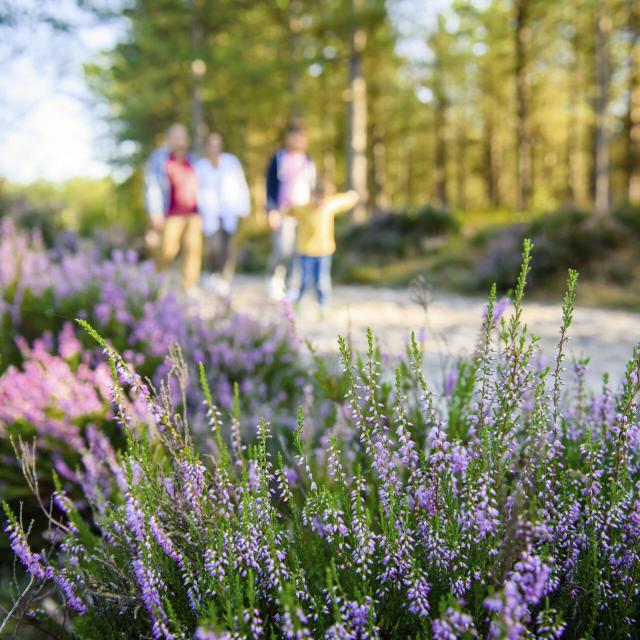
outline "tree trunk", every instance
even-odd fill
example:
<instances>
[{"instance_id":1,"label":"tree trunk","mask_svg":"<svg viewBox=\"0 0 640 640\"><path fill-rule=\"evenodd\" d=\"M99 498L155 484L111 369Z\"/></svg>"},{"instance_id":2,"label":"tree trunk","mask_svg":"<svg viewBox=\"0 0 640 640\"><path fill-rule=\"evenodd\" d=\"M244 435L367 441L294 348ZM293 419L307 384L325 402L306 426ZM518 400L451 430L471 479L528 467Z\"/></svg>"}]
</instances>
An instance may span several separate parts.
<instances>
[{"instance_id":1,"label":"tree trunk","mask_svg":"<svg viewBox=\"0 0 640 640\"><path fill-rule=\"evenodd\" d=\"M414 195L414 147L413 140L410 140L405 149L406 159L404 164L406 173L405 176L406 192L405 194L407 206L412 206L415 200Z\"/></svg>"},{"instance_id":2,"label":"tree trunk","mask_svg":"<svg viewBox=\"0 0 640 640\"><path fill-rule=\"evenodd\" d=\"M330 102L325 100L320 106L321 124L324 130L324 134L322 137L322 177L324 185L328 193L335 193L336 189L336 146L341 143L337 141L336 128ZM320 78L321 89L324 95L330 95L330 90L328 82L328 73L323 73Z\"/></svg>"},{"instance_id":3,"label":"tree trunk","mask_svg":"<svg viewBox=\"0 0 640 640\"><path fill-rule=\"evenodd\" d=\"M467 205L467 163L466 152L467 148L465 132L465 123L462 118L458 125L456 136L456 162L457 166L456 175L456 202L458 207L464 211Z\"/></svg>"},{"instance_id":4,"label":"tree trunk","mask_svg":"<svg viewBox=\"0 0 640 640\"><path fill-rule=\"evenodd\" d=\"M517 187L517 207L520 212L528 209L532 191L532 150L529 127L530 86L529 75L529 63L528 59L531 34L528 23L529 17L530 0L515 0L516 18L515 37L516 61L515 59L517 110L516 153Z\"/></svg>"},{"instance_id":5,"label":"tree trunk","mask_svg":"<svg viewBox=\"0 0 640 640\"><path fill-rule=\"evenodd\" d=\"M385 188L386 184L386 148L384 140L384 125L378 124L373 127L372 135L373 139L373 180L372 178L374 207L376 213L381 213L386 211L389 207L389 202L387 197Z\"/></svg>"},{"instance_id":6,"label":"tree trunk","mask_svg":"<svg viewBox=\"0 0 640 640\"><path fill-rule=\"evenodd\" d=\"M570 86L568 99L566 153L566 186L565 199L568 204L575 207L578 202L578 186L580 182L579 159L580 144L577 117L578 115L578 99L580 92L580 85L578 77L578 65L577 61L578 49L577 43L573 42L573 49L574 61L570 68Z\"/></svg>"},{"instance_id":7,"label":"tree trunk","mask_svg":"<svg viewBox=\"0 0 640 640\"><path fill-rule=\"evenodd\" d=\"M301 29L300 13L301 9L301 5L300 0L290 0L287 6L287 16L288 22L290 67L289 76L289 90L292 101L291 106L291 116L295 119L301 117L301 110L299 96L300 74L299 47L299 41Z\"/></svg>"},{"instance_id":8,"label":"tree trunk","mask_svg":"<svg viewBox=\"0 0 640 640\"><path fill-rule=\"evenodd\" d=\"M595 55L597 93L595 108L596 121L594 175L595 179L594 208L597 214L606 215L610 208L610 145L609 100L609 75L608 42L609 19L606 14L604 6L604 0L596 0L595 23L596 32Z\"/></svg>"},{"instance_id":9,"label":"tree trunk","mask_svg":"<svg viewBox=\"0 0 640 640\"><path fill-rule=\"evenodd\" d=\"M491 114L486 114L484 121L484 141L485 173L486 197L490 206L496 208L500 206L500 198L498 176L498 170L497 155L495 145L495 139L493 118Z\"/></svg>"},{"instance_id":10,"label":"tree trunk","mask_svg":"<svg viewBox=\"0 0 640 640\"><path fill-rule=\"evenodd\" d=\"M202 26L199 22L195 5L194 0L187 0L191 13L191 18L190 37L192 53L192 62L191 67L193 88L192 89L192 106L191 113L193 137L193 145L194 151L198 154L202 153L204 138L206 134L206 127L204 119L203 88L203 78L206 72L206 67L204 62L201 58L201 54L204 34Z\"/></svg>"},{"instance_id":11,"label":"tree trunk","mask_svg":"<svg viewBox=\"0 0 640 640\"><path fill-rule=\"evenodd\" d=\"M351 19L349 65L348 69L349 83L348 126L348 150L347 159L349 187L357 191L360 197L360 202L354 210L354 219L359 222L366 218L367 186L367 96L366 82L363 73L363 54L366 43L366 33L360 25L360 12L363 6L363 0L351 0Z\"/></svg>"},{"instance_id":12,"label":"tree trunk","mask_svg":"<svg viewBox=\"0 0 640 640\"><path fill-rule=\"evenodd\" d=\"M629 95L628 118L627 155L627 168L628 182L627 193L629 202L633 204L640 204L640 8L638 0L631 0L629 23L631 37L629 63Z\"/></svg>"},{"instance_id":13,"label":"tree trunk","mask_svg":"<svg viewBox=\"0 0 640 640\"><path fill-rule=\"evenodd\" d=\"M434 123L435 127L436 146L435 153L435 178L437 202L437 206L444 209L448 208L447 187L447 150L446 145L447 107L446 100L441 97L436 100L435 119Z\"/></svg>"}]
</instances>

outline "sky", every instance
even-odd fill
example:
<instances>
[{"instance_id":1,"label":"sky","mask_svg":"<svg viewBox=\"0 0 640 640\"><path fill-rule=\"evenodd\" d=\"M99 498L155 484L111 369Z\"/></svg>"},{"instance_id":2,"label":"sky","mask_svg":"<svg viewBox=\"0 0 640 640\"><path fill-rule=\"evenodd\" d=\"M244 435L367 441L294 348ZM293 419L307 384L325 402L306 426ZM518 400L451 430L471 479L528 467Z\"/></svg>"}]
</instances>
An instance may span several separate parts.
<instances>
[{"instance_id":1,"label":"sky","mask_svg":"<svg viewBox=\"0 0 640 640\"><path fill-rule=\"evenodd\" d=\"M102 177L112 173L107 161L108 129L84 80L82 64L91 60L100 52L113 46L122 35L124 27L123 21L101 25L93 24L77 10L71 0L57 0L56 17L64 18L78 27L73 34L53 33L46 27L14 29L5 26L0 34L0 176L10 181L25 184L41 179L58 182L74 177ZM449 0L394 0L392 16L403 36L399 51L410 58L419 59L428 53L424 44L424 34L438 11L447 6ZM31 11L39 0L0 0L0 18L3 10L2 2L10 2L12 8L20 7Z\"/></svg>"},{"instance_id":2,"label":"sky","mask_svg":"<svg viewBox=\"0 0 640 640\"><path fill-rule=\"evenodd\" d=\"M38 10L38 0L9 0L9 8L0 1L0 17L14 11L24 12L18 27L4 26L0 32L0 176L14 182L26 183L41 179L57 182L76 176L100 177L110 173L105 154L101 153L99 141L105 139L106 125L96 112L96 106L83 77L83 63L92 59L100 51L113 45L121 34L122 24L95 25L77 9L73 0L56 0L55 17L77 26L72 34L55 30L30 19L30 15Z\"/></svg>"}]
</instances>

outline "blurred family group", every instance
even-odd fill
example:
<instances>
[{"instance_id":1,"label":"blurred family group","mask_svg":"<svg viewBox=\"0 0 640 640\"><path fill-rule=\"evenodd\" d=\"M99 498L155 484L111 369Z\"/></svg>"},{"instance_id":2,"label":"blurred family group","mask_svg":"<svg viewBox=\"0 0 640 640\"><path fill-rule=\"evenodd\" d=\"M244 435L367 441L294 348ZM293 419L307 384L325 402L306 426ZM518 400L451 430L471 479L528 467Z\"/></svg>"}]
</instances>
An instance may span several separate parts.
<instances>
[{"instance_id":1,"label":"blurred family group","mask_svg":"<svg viewBox=\"0 0 640 640\"><path fill-rule=\"evenodd\" d=\"M190 137L185 126L175 123L168 130L164 147L153 152L145 168L145 203L149 216L149 228L145 240L159 271L163 271L181 254L183 284L188 293L196 290L202 280L203 287L223 296L230 294L235 265L233 238L238 229L240 219L250 215L251 205L248 183L238 157L224 151L222 134L215 131L206 136L202 158L190 152ZM273 154L266 171L266 199L267 221L272 234L272 253L267 267L269 295L274 299L288 298L297 305L307 290L314 289L321 308L327 303L331 288L331 263L335 248L334 215L352 209L358 202L357 192L327 193L322 181L318 179L315 163L307 152L308 139L306 131L301 123L292 123L286 128L284 146ZM203 262L205 274L201 276Z\"/></svg>"}]
</instances>

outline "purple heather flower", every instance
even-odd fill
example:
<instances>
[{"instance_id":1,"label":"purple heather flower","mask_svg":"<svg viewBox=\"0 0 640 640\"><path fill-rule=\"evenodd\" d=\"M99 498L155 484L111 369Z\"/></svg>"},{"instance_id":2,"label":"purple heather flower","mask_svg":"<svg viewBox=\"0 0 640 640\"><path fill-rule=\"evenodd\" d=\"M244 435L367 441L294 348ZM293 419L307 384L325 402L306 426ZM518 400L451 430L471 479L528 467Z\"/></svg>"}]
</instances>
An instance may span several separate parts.
<instances>
[{"instance_id":1,"label":"purple heather flower","mask_svg":"<svg viewBox=\"0 0 640 640\"><path fill-rule=\"evenodd\" d=\"M446 372L444 378L443 393L447 396L451 396L455 389L458 379L458 368L449 368Z\"/></svg>"},{"instance_id":2,"label":"purple heather flower","mask_svg":"<svg viewBox=\"0 0 640 640\"><path fill-rule=\"evenodd\" d=\"M241 640L241 636L237 632L219 631L213 631L199 626L196 630L193 640Z\"/></svg>"},{"instance_id":3,"label":"purple heather flower","mask_svg":"<svg viewBox=\"0 0 640 640\"><path fill-rule=\"evenodd\" d=\"M430 586L426 579L421 575L413 573L408 581L407 597L409 602L409 611L414 614L423 617L429 616L430 606L428 598L430 590Z\"/></svg>"},{"instance_id":4,"label":"purple heather flower","mask_svg":"<svg viewBox=\"0 0 640 640\"><path fill-rule=\"evenodd\" d=\"M251 638L254 640L259 640L264 637L264 632L263 621L260 612L256 609L252 610L245 610L243 616L244 622L250 625Z\"/></svg>"},{"instance_id":5,"label":"purple heather flower","mask_svg":"<svg viewBox=\"0 0 640 640\"><path fill-rule=\"evenodd\" d=\"M502 598L497 597L486 599L484 603L485 608L498 614L499 618L494 618L492 623L495 630L504 634L511 640L516 640L522 636L526 630L526 625L530 620L530 607L538 604L545 595L551 573L551 567L534 555L527 549L521 555L513 570L508 574L503 587Z\"/></svg>"},{"instance_id":6,"label":"purple heather flower","mask_svg":"<svg viewBox=\"0 0 640 640\"><path fill-rule=\"evenodd\" d=\"M32 552L27 541L24 531L19 525L10 522L4 530L9 533L10 546L13 552L22 563L30 574L37 578L42 580L46 578L47 574L42 562L42 558L40 554Z\"/></svg>"},{"instance_id":7,"label":"purple heather flower","mask_svg":"<svg viewBox=\"0 0 640 640\"><path fill-rule=\"evenodd\" d=\"M126 501L126 504L125 508L127 525L134 535L136 540L140 543L143 543L146 539L147 534L144 514L137 499L132 494L128 494Z\"/></svg>"},{"instance_id":8,"label":"purple heather flower","mask_svg":"<svg viewBox=\"0 0 640 640\"><path fill-rule=\"evenodd\" d=\"M132 562L136 579L141 592L141 598L152 620L152 632L155 640L174 640L174 635L170 633L167 627L167 617L162 602L162 594L166 591L166 587L162 581L157 571L146 563L140 556Z\"/></svg>"},{"instance_id":9,"label":"purple heather flower","mask_svg":"<svg viewBox=\"0 0 640 640\"><path fill-rule=\"evenodd\" d=\"M53 579L63 592L70 606L77 612L81 614L87 613L87 608L83 601L77 594L76 586L72 583L64 572L54 572Z\"/></svg>"},{"instance_id":10,"label":"purple heather flower","mask_svg":"<svg viewBox=\"0 0 640 640\"><path fill-rule=\"evenodd\" d=\"M184 495L189 505L198 516L201 512L201 507L200 502L205 486L205 476L206 468L199 462L190 462L184 459L182 462L182 478Z\"/></svg>"},{"instance_id":11,"label":"purple heather flower","mask_svg":"<svg viewBox=\"0 0 640 640\"><path fill-rule=\"evenodd\" d=\"M465 634L475 637L478 635L474 625L473 618L450 607L449 606L441 617L432 622L432 630L434 640L456 640Z\"/></svg>"},{"instance_id":12,"label":"purple heather flower","mask_svg":"<svg viewBox=\"0 0 640 640\"><path fill-rule=\"evenodd\" d=\"M182 557L167 534L162 529L155 516L152 516L149 520L149 525L153 538L162 549L166 555L175 561L180 566L184 565Z\"/></svg>"}]
</instances>

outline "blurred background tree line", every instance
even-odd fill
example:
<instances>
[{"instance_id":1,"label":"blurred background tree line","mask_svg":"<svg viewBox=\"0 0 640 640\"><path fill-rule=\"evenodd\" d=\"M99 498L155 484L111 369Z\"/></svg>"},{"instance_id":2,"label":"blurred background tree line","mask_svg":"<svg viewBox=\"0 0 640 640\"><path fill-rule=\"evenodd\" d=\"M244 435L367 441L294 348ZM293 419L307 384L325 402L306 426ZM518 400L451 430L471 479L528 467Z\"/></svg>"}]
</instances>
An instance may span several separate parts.
<instances>
[{"instance_id":1,"label":"blurred background tree line","mask_svg":"<svg viewBox=\"0 0 640 640\"><path fill-rule=\"evenodd\" d=\"M327 182L355 187L365 196L370 212L431 202L442 208L470 209L499 208L521 211L571 205L606 213L615 202L640 202L640 1L626 0L453 0L429 31L411 27L411 14L424 8L419 0L112 0L77 0L79 7L104 21L125 15L129 23L120 42L86 67L86 77L98 100L105 102L119 148L112 162L136 168L157 144L169 123L182 120L192 128L196 150L209 127L223 131L228 147L242 158L259 204L262 176L268 155L279 143L287 119L301 115L310 129L313 153ZM399 55L397 44L409 32L414 41L422 38L429 50L425 56ZM54 3L40 17L62 30L69 26L56 21Z\"/></svg>"},{"instance_id":2,"label":"blurred background tree line","mask_svg":"<svg viewBox=\"0 0 640 640\"><path fill-rule=\"evenodd\" d=\"M266 159L279 141L287 118L303 116L311 132L312 151L326 180L342 187L349 183L366 196L370 211L427 203L459 209L506 208L521 211L571 205L607 212L614 202L640 200L640 2L636 0L524 0L456 1L440 17L431 33L422 34L431 53L426 59L402 58L396 46L401 35L391 16L397 10L421 11L421 3L389 0L137 0L123 7L130 23L124 40L86 68L87 77L97 95L107 101L116 137L134 151L117 159L136 166L157 143L164 129L174 120L190 123L197 147L208 126L223 131L228 146L243 159L258 201Z\"/></svg>"},{"instance_id":3,"label":"blurred background tree line","mask_svg":"<svg viewBox=\"0 0 640 640\"><path fill-rule=\"evenodd\" d=\"M79 7L101 22L126 16L127 25L119 42L84 68L97 103L106 108L116 146L111 158L112 164L133 170L110 199L109 217L139 229L145 220L141 207L141 167L148 153L162 142L163 133L173 121L189 124L197 151L207 129L222 131L227 148L242 159L252 189L257 221L261 218L264 172L269 155L280 143L287 120L302 116L310 132L310 149L325 180L339 188L351 186L360 191L367 206L355 218L377 220L386 212L414 212L425 206L456 213L457 226L484 220L520 221L543 212L580 210L597 219L619 216L640 231L639 214L627 212L640 202L640 0L451 0L429 28L419 18L428 0L77 0ZM559 238L576 236L571 216ZM637 265L627 260L618 272L637 271ZM367 245L370 250L388 250L388 246ZM379 271L365 279L383 278ZM585 245L593 227L585 229Z\"/></svg>"}]
</instances>

